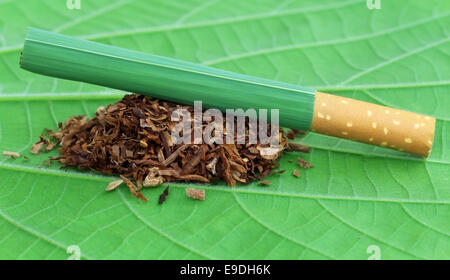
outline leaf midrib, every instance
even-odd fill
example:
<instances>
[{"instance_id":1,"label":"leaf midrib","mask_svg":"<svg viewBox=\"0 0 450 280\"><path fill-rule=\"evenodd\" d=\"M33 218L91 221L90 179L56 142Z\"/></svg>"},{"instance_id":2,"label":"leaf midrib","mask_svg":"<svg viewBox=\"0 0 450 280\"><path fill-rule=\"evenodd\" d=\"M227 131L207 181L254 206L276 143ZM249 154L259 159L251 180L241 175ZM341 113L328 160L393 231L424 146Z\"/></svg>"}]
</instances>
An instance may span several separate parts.
<instances>
[{"instance_id":1,"label":"leaf midrib","mask_svg":"<svg viewBox=\"0 0 450 280\"><path fill-rule=\"evenodd\" d=\"M224 186L219 186L209 187L209 185L202 185L185 183L185 184L175 182L171 182L171 186L178 188L199 187L208 187L208 191L216 191L232 193L239 193L265 195L285 197L303 198L319 200L321 199L336 200L366 201L373 202L407 203L426 204L437 204L450 205L450 200L423 200L404 198L406 199L388 198L358 197L354 196L327 195L319 194L297 193L288 192L270 191L269 190L261 191L249 188L245 186L233 188ZM109 182L116 179L116 177L84 172L65 171L54 169L43 169L35 167L24 166L9 164L0 161L0 169L10 170L37 174L59 176L68 178L72 178L90 180L102 182Z\"/></svg>"}]
</instances>

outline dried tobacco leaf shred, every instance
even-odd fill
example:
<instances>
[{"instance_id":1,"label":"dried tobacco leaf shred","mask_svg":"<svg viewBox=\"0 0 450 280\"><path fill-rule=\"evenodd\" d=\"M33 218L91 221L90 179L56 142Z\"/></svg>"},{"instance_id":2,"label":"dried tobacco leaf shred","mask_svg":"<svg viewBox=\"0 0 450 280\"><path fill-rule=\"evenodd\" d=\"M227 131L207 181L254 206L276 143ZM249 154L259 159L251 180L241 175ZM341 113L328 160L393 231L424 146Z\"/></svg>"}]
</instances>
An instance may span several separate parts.
<instances>
[{"instance_id":1,"label":"dried tobacco leaf shred","mask_svg":"<svg viewBox=\"0 0 450 280\"><path fill-rule=\"evenodd\" d=\"M158 205L159 204L165 203L164 202L169 194L169 187L170 186L166 187L159 197L158 201Z\"/></svg>"},{"instance_id":2,"label":"dried tobacco leaf shred","mask_svg":"<svg viewBox=\"0 0 450 280\"><path fill-rule=\"evenodd\" d=\"M309 153L310 151L310 147L295 143L287 143L287 148L285 149L289 152L297 151L298 152Z\"/></svg>"},{"instance_id":3,"label":"dried tobacco leaf shred","mask_svg":"<svg viewBox=\"0 0 450 280\"><path fill-rule=\"evenodd\" d=\"M111 191L115 189L124 182L121 178L120 180L115 180L117 181L110 182L105 190L107 191Z\"/></svg>"},{"instance_id":4,"label":"dried tobacco leaf shred","mask_svg":"<svg viewBox=\"0 0 450 280\"><path fill-rule=\"evenodd\" d=\"M34 144L31 149L31 153L35 154L35 155L39 154L43 147L44 147L44 143L42 142L38 142Z\"/></svg>"},{"instance_id":5,"label":"dried tobacco leaf shred","mask_svg":"<svg viewBox=\"0 0 450 280\"><path fill-rule=\"evenodd\" d=\"M125 96L122 100L114 104L98 108L93 119L88 120L87 116L76 116L69 119L63 124L58 123L59 131L46 130L37 143L33 145L31 152L37 154L43 150L48 151L58 145L60 156L49 159L61 162L62 168L73 167L82 170L91 170L107 175L119 175L126 184L133 195L147 202L147 199L138 191L143 187L153 187L169 181L183 181L207 183L223 180L230 186L235 186L237 182L247 184L253 181L258 181L273 173L281 173L285 171L272 171L280 165L275 161L285 150L292 151L309 152L309 147L298 144L288 143L287 136L281 128L279 135L280 145L273 155L265 155L261 151L269 145L255 144L248 144L248 135L249 125L248 118L245 124L245 144L178 144L172 143L171 132L177 122L171 120L172 113L181 107L191 113L192 121L194 117L194 108L135 94ZM193 126L188 135L193 139ZM210 123L203 120L202 126L204 127ZM303 132L294 131L294 136ZM266 128L270 132L270 123ZM224 135L223 143L227 140ZM118 186L107 187L113 189ZM224 128L226 119L224 116Z\"/></svg>"},{"instance_id":6,"label":"dried tobacco leaf shred","mask_svg":"<svg viewBox=\"0 0 450 280\"><path fill-rule=\"evenodd\" d=\"M314 167L314 165L308 162L307 161L300 158L297 158L297 162L300 167L303 168L309 168Z\"/></svg>"},{"instance_id":7,"label":"dried tobacco leaf shred","mask_svg":"<svg viewBox=\"0 0 450 280\"><path fill-rule=\"evenodd\" d=\"M300 178L300 176L301 176L299 171L295 169L294 171L293 169L293 176L298 177L296 178Z\"/></svg>"},{"instance_id":8,"label":"dried tobacco leaf shred","mask_svg":"<svg viewBox=\"0 0 450 280\"><path fill-rule=\"evenodd\" d=\"M2 153L3 155L11 157L13 159L15 159L21 156L20 154L16 152L4 151Z\"/></svg>"},{"instance_id":9,"label":"dried tobacco leaf shred","mask_svg":"<svg viewBox=\"0 0 450 280\"><path fill-rule=\"evenodd\" d=\"M266 180L262 180L258 182L260 185L266 185L267 186L273 184L269 181Z\"/></svg>"},{"instance_id":10,"label":"dried tobacco leaf shred","mask_svg":"<svg viewBox=\"0 0 450 280\"><path fill-rule=\"evenodd\" d=\"M187 188L186 191L186 196L187 196L194 199L201 200L205 200L205 190L203 189Z\"/></svg>"},{"instance_id":11,"label":"dried tobacco leaf shred","mask_svg":"<svg viewBox=\"0 0 450 280\"><path fill-rule=\"evenodd\" d=\"M124 176L122 175L120 175L120 178L125 182L128 187L130 191L135 197L139 198L145 202L148 202L148 199L140 193L137 192L141 189L140 188L134 185L133 182Z\"/></svg>"}]
</instances>

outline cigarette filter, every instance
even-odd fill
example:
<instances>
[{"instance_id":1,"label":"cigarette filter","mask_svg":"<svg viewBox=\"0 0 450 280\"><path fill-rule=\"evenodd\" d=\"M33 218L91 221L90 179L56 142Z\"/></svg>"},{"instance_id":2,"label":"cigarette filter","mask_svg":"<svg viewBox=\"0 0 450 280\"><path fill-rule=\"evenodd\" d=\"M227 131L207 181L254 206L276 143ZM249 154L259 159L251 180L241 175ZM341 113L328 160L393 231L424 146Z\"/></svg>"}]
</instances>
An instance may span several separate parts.
<instances>
[{"instance_id":1,"label":"cigarette filter","mask_svg":"<svg viewBox=\"0 0 450 280\"><path fill-rule=\"evenodd\" d=\"M426 157L431 151L436 120L432 117L320 92L305 87L244 75L189 62L144 53L66 36L37 29L30 28L26 37L20 63L21 68L37 73L60 78L90 83L142 94L175 102L191 105L196 101L202 101L203 106L221 109L278 109L280 125L294 129L309 130L328 135L407 152Z\"/></svg>"},{"instance_id":2,"label":"cigarette filter","mask_svg":"<svg viewBox=\"0 0 450 280\"><path fill-rule=\"evenodd\" d=\"M407 152L427 157L431 151L433 140L435 125L435 118L379 105L319 92L316 92L315 107L311 130L315 132L365 143Z\"/></svg>"}]
</instances>

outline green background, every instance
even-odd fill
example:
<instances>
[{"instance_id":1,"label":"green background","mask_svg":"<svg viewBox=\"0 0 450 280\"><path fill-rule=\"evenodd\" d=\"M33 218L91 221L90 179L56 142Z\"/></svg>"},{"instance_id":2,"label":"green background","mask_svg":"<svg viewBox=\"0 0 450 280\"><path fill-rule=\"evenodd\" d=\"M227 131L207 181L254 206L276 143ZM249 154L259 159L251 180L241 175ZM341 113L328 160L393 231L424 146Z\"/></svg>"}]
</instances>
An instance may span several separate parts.
<instances>
[{"instance_id":1,"label":"green background","mask_svg":"<svg viewBox=\"0 0 450 280\"><path fill-rule=\"evenodd\" d=\"M44 128L53 128L61 121L78 114L93 115L97 107L117 101L125 93L106 88L40 76L19 69L20 50L28 25L100 42L195 62L237 72L311 87L322 91L435 116L437 123L433 151L426 161L402 153L311 133L297 142L310 144L314 149L304 158L315 164L315 168L301 171L301 179L291 176L297 154L288 154L279 161L285 174L270 176L271 186L261 187L255 184L232 189L223 185L206 188L206 201L188 200L184 194L187 184L171 184L170 194L165 204L158 206L157 199L163 188L147 189L142 192L151 200L146 204L131 196L125 187L109 194L103 190L112 178L70 170L61 171L55 163L51 167L37 168L49 155L30 156L29 160L0 157L0 259L65 259L72 255L65 250L71 245L79 245L83 259L365 259L378 254L382 259L448 259L450 255L450 137L450 36L450 1L427 1L381 0L381 9L368 9L365 1L310 1L228 0L143 1L81 0L81 10L67 10L66 1L0 0L0 149L27 153Z\"/></svg>"}]
</instances>

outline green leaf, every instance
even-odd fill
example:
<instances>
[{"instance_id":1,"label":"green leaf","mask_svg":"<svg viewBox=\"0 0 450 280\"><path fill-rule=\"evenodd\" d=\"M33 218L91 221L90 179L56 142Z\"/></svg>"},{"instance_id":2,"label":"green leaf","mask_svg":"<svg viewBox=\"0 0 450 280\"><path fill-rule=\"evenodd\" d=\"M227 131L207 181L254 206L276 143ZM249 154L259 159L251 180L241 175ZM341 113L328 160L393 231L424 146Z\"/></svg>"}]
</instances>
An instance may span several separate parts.
<instances>
[{"instance_id":1,"label":"green leaf","mask_svg":"<svg viewBox=\"0 0 450 280\"><path fill-rule=\"evenodd\" d=\"M312 152L304 158L315 164L313 169L301 171L301 179L291 176L297 154L287 154L280 161L284 174L270 177L271 185L263 188L255 184L233 188L222 185L206 188L206 201L194 201L185 197L186 184L171 184L168 199L161 207L156 204L163 187L143 190L150 200L146 205L132 196L123 188L107 194L104 189L113 178L72 170L61 171L55 163L50 167L37 167L52 153L18 159L0 158L0 259L64 259L74 255L66 250L71 245L79 246L82 258L93 259L255 259L366 259L380 253L381 259L450 259L450 137L450 68L450 1L381 1L381 9L368 9L365 1L317 1L233 0L140 1L82 0L81 10L67 10L65 1L2 0L0 8L0 149L27 154L44 128L52 128L72 115L85 114L92 116L97 107L117 101L125 93L106 88L40 76L19 69L20 50L27 27L32 26L100 42L195 62L237 72L315 88L322 91L435 116L437 120L435 143L430 158L424 160L401 153L311 133L298 141L313 146Z\"/></svg>"}]
</instances>

